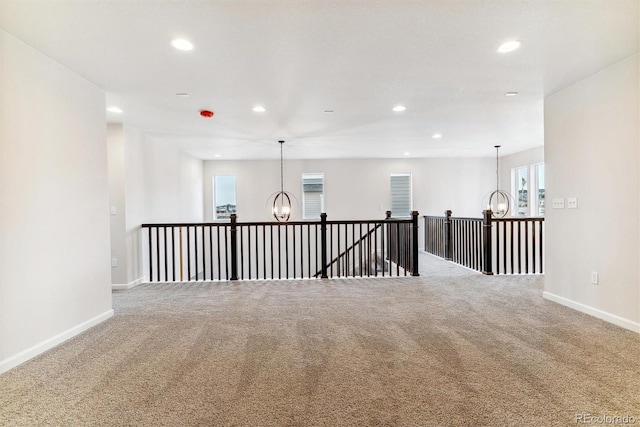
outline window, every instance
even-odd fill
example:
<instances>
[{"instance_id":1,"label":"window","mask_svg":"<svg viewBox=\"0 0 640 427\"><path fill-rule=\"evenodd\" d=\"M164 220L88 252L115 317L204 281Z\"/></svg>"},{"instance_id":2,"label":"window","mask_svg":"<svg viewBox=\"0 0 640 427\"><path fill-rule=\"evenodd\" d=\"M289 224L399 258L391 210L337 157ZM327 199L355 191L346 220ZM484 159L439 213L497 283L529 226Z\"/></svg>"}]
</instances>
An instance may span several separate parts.
<instances>
[{"instance_id":1,"label":"window","mask_svg":"<svg viewBox=\"0 0 640 427\"><path fill-rule=\"evenodd\" d=\"M529 178L527 165L522 167L519 167L512 170L512 183L513 193L516 199L516 206L514 210L515 215L520 216L525 216L529 215L529 203L528 182Z\"/></svg>"},{"instance_id":2,"label":"window","mask_svg":"<svg viewBox=\"0 0 640 427\"><path fill-rule=\"evenodd\" d=\"M534 209L533 216L544 216L545 212L545 167L544 162L540 164L534 165L533 169L535 176L534 175L535 183L535 191L533 195L534 199L533 204Z\"/></svg>"},{"instance_id":3,"label":"window","mask_svg":"<svg viewBox=\"0 0 640 427\"><path fill-rule=\"evenodd\" d=\"M393 217L408 217L411 215L412 205L412 196L411 173L398 173L390 175L390 185L391 201L390 208Z\"/></svg>"},{"instance_id":4,"label":"window","mask_svg":"<svg viewBox=\"0 0 640 427\"><path fill-rule=\"evenodd\" d=\"M528 166L524 166L512 169L512 193L515 198L516 205L512 211L514 216L544 216L545 210L545 167L544 163Z\"/></svg>"},{"instance_id":5,"label":"window","mask_svg":"<svg viewBox=\"0 0 640 427\"><path fill-rule=\"evenodd\" d=\"M229 219L231 214L236 214L236 177L233 175L214 175L214 219L219 220Z\"/></svg>"},{"instance_id":6,"label":"window","mask_svg":"<svg viewBox=\"0 0 640 427\"><path fill-rule=\"evenodd\" d=\"M324 175L321 173L304 173L302 175L303 197L303 219L320 219L320 213L324 212Z\"/></svg>"}]
</instances>

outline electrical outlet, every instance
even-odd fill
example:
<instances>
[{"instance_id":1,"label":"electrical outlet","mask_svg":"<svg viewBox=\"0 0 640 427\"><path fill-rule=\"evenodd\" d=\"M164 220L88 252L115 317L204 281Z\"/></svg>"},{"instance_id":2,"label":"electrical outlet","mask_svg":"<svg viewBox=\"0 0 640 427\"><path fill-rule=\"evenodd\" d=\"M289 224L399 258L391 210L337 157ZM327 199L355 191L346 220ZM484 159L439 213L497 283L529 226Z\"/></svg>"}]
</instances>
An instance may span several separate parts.
<instances>
[{"instance_id":1,"label":"electrical outlet","mask_svg":"<svg viewBox=\"0 0 640 427\"><path fill-rule=\"evenodd\" d=\"M552 208L555 209L564 209L564 198L554 198L552 201Z\"/></svg>"},{"instance_id":2,"label":"electrical outlet","mask_svg":"<svg viewBox=\"0 0 640 427\"><path fill-rule=\"evenodd\" d=\"M118 266L118 263L117 258L112 258L111 263L111 267L114 268Z\"/></svg>"},{"instance_id":3,"label":"electrical outlet","mask_svg":"<svg viewBox=\"0 0 640 427\"><path fill-rule=\"evenodd\" d=\"M115 206L111 206L110 211L111 215L113 216L117 215L117 207Z\"/></svg>"},{"instance_id":4,"label":"electrical outlet","mask_svg":"<svg viewBox=\"0 0 640 427\"><path fill-rule=\"evenodd\" d=\"M591 283L595 285L598 285L599 283L599 277L598 272L592 272L591 275Z\"/></svg>"},{"instance_id":5,"label":"electrical outlet","mask_svg":"<svg viewBox=\"0 0 640 427\"><path fill-rule=\"evenodd\" d=\"M578 207L578 201L576 197L569 197L571 198L567 198L567 208L572 209L577 209Z\"/></svg>"}]
</instances>

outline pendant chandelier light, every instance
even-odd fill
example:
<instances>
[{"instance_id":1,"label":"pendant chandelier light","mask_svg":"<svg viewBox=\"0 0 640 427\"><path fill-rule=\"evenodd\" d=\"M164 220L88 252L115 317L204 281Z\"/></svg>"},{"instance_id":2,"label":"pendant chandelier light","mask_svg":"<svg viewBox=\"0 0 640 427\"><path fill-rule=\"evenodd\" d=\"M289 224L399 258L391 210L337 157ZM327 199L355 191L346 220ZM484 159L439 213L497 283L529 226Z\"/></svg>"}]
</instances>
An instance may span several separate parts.
<instances>
[{"instance_id":1,"label":"pendant chandelier light","mask_svg":"<svg viewBox=\"0 0 640 427\"><path fill-rule=\"evenodd\" d=\"M290 219L291 213L291 199L292 195L288 192L284 191L283 182L283 145L285 141L279 141L280 147L280 191L272 194L269 198L269 201L273 196L272 213L275 219L279 222L286 222Z\"/></svg>"},{"instance_id":2,"label":"pendant chandelier light","mask_svg":"<svg viewBox=\"0 0 640 427\"><path fill-rule=\"evenodd\" d=\"M486 204L486 208L492 212L492 216L496 218L503 218L509 212L511 204L511 194L499 189L499 151L500 145L496 145L496 190L488 195L488 201ZM485 205L484 201L482 205Z\"/></svg>"}]
</instances>

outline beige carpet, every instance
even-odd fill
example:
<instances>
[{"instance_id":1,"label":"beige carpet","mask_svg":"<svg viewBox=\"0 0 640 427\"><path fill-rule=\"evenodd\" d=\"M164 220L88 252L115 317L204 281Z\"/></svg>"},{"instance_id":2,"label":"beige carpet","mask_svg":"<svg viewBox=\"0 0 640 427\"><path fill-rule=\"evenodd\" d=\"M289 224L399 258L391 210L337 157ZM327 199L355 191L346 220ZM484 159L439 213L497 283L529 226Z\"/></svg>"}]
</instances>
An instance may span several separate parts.
<instances>
[{"instance_id":1,"label":"beige carpet","mask_svg":"<svg viewBox=\"0 0 640 427\"><path fill-rule=\"evenodd\" d=\"M640 336L542 299L543 277L485 277L422 254L422 276L417 278L170 284L152 284L114 293L114 318L0 377L0 425L15 426L153 426L222 425L275 426L285 425L494 426L576 426L576 414L634 416L640 425Z\"/></svg>"}]
</instances>

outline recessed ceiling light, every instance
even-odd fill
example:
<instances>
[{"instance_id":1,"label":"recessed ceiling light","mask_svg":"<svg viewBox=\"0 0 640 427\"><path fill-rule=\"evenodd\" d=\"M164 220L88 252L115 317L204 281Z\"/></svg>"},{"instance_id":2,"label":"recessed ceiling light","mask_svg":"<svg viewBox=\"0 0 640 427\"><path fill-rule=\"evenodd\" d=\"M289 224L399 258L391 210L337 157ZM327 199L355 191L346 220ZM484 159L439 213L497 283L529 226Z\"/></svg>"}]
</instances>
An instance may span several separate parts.
<instances>
[{"instance_id":1,"label":"recessed ceiling light","mask_svg":"<svg viewBox=\"0 0 640 427\"><path fill-rule=\"evenodd\" d=\"M410 154L410 152L404 152L404 154L403 152L404 156L409 156Z\"/></svg>"},{"instance_id":2,"label":"recessed ceiling light","mask_svg":"<svg viewBox=\"0 0 640 427\"><path fill-rule=\"evenodd\" d=\"M510 97L517 96L518 94L518 92L507 92L503 95L506 97Z\"/></svg>"},{"instance_id":3,"label":"recessed ceiling light","mask_svg":"<svg viewBox=\"0 0 640 427\"><path fill-rule=\"evenodd\" d=\"M214 154L215 159L216 158L220 158L222 156L219 154Z\"/></svg>"},{"instance_id":4,"label":"recessed ceiling light","mask_svg":"<svg viewBox=\"0 0 640 427\"><path fill-rule=\"evenodd\" d=\"M402 105L398 105L394 107L393 108L392 110L396 112L401 112L406 110L406 107Z\"/></svg>"},{"instance_id":5,"label":"recessed ceiling light","mask_svg":"<svg viewBox=\"0 0 640 427\"><path fill-rule=\"evenodd\" d=\"M185 51L189 51L193 49L194 48L193 44L189 41L185 39L172 39L171 43L173 47L179 50Z\"/></svg>"},{"instance_id":6,"label":"recessed ceiling light","mask_svg":"<svg viewBox=\"0 0 640 427\"><path fill-rule=\"evenodd\" d=\"M521 46L521 42L516 40L512 40L504 43L498 48L498 52L501 53L506 53L511 52L517 49Z\"/></svg>"},{"instance_id":7,"label":"recessed ceiling light","mask_svg":"<svg viewBox=\"0 0 640 427\"><path fill-rule=\"evenodd\" d=\"M262 106L256 106L251 109L255 112L265 112L266 110L266 108Z\"/></svg>"},{"instance_id":8,"label":"recessed ceiling light","mask_svg":"<svg viewBox=\"0 0 640 427\"><path fill-rule=\"evenodd\" d=\"M188 93L187 93L176 93L176 96L185 98L190 96L189 95Z\"/></svg>"},{"instance_id":9,"label":"recessed ceiling light","mask_svg":"<svg viewBox=\"0 0 640 427\"><path fill-rule=\"evenodd\" d=\"M438 133L436 133L432 135L433 140L434 139L438 139L442 138L442 134Z\"/></svg>"},{"instance_id":10,"label":"recessed ceiling light","mask_svg":"<svg viewBox=\"0 0 640 427\"><path fill-rule=\"evenodd\" d=\"M114 113L121 113L124 111L118 107L112 106L107 108L107 111Z\"/></svg>"}]
</instances>

